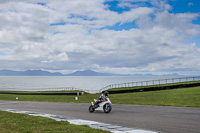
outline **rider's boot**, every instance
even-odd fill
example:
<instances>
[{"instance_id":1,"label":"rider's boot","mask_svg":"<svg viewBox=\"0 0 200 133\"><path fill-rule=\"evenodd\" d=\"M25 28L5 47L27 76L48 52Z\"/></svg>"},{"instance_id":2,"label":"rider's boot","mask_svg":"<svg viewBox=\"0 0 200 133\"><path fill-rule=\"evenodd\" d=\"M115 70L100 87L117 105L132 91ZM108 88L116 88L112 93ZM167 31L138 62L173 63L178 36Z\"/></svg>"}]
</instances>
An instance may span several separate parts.
<instances>
[{"instance_id":1,"label":"rider's boot","mask_svg":"<svg viewBox=\"0 0 200 133\"><path fill-rule=\"evenodd\" d=\"M94 106L96 108L100 107L98 103L95 103Z\"/></svg>"}]
</instances>

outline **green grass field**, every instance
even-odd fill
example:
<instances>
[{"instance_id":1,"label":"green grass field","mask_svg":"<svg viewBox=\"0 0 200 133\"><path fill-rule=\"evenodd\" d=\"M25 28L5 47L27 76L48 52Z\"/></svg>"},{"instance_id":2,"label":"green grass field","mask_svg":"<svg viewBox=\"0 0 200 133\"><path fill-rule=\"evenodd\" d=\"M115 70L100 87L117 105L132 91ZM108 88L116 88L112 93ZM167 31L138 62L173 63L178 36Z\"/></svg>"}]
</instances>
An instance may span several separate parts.
<instances>
[{"instance_id":1,"label":"green grass field","mask_svg":"<svg viewBox=\"0 0 200 133\"><path fill-rule=\"evenodd\" d=\"M110 94L109 97L111 100L113 104L129 104L150 105L171 106L196 107L200 107L200 87L192 87L190 88L185 88L169 90L155 91L144 92L130 93L114 94ZM87 94L86 92L86 94L82 96L78 96L78 100L74 100L76 96L64 95L25 95L5 94L0 94L0 100L19 101L28 101L49 102L61 102L82 103L89 103L100 96L102 94ZM18 97L18 100L16 100L16 97Z\"/></svg>"},{"instance_id":2,"label":"green grass field","mask_svg":"<svg viewBox=\"0 0 200 133\"><path fill-rule=\"evenodd\" d=\"M169 106L173 106L192 107L200 107L200 87L193 87L191 88L186 88L170 90L157 91L145 92L131 93L119 94L111 95L110 99L111 98L113 103L124 104L131 104L148 105L152 105ZM119 99L117 98L120 97Z\"/></svg>"},{"instance_id":3,"label":"green grass field","mask_svg":"<svg viewBox=\"0 0 200 133\"><path fill-rule=\"evenodd\" d=\"M109 133L106 131L95 129L93 129L88 126L84 125L77 125L69 124L69 122L65 121L56 121L52 119L48 118L41 117L37 116L32 116L24 114L19 114L2 111L0 111L0 132L3 133L36 133L41 132L41 133L45 132L58 133L99 133Z\"/></svg>"}]
</instances>

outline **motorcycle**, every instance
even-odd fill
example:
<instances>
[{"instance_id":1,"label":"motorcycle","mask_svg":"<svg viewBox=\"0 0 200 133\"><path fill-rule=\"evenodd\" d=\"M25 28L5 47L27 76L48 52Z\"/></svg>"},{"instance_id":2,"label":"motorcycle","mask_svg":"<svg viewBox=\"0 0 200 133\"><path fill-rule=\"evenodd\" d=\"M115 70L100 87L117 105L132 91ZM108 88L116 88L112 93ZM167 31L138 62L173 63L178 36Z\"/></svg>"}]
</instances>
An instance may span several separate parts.
<instances>
[{"instance_id":1,"label":"motorcycle","mask_svg":"<svg viewBox=\"0 0 200 133\"><path fill-rule=\"evenodd\" d=\"M91 102L91 105L89 107L89 112L91 113L95 111L96 110L104 111L104 113L109 113L112 109L111 102L109 98L107 96L105 100L101 100L101 103L97 104L97 100L95 98L94 101L96 103Z\"/></svg>"}]
</instances>

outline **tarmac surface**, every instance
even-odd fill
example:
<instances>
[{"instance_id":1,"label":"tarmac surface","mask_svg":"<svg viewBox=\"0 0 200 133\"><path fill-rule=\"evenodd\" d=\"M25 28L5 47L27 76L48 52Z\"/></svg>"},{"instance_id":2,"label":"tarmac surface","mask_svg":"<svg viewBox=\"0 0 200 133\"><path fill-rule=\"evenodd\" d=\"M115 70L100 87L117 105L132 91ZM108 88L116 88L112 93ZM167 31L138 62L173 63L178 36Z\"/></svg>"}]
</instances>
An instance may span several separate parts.
<instances>
[{"instance_id":1,"label":"tarmac surface","mask_svg":"<svg viewBox=\"0 0 200 133\"><path fill-rule=\"evenodd\" d=\"M115 104L112 105L112 111L107 114L100 111L92 113L87 112L90 105L90 103L68 103L36 102L29 102L7 101L0 101L0 109L13 109L21 111L28 111L37 112L55 115L74 118L99 122L131 128L136 128L145 130L150 131L164 132L171 133L200 133L200 108L182 107L159 106L139 105Z\"/></svg>"}]
</instances>

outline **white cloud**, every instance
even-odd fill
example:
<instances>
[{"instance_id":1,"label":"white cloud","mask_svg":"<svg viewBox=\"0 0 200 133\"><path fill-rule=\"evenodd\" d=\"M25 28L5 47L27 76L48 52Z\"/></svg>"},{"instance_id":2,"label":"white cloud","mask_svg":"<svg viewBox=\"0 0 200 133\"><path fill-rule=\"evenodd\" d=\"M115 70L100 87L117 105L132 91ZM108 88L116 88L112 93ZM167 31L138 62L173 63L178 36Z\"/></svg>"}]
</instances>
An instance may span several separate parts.
<instances>
[{"instance_id":1,"label":"white cloud","mask_svg":"<svg viewBox=\"0 0 200 133\"><path fill-rule=\"evenodd\" d=\"M187 13L171 14L166 11L163 12L159 13L158 13L156 18L156 22L157 22L159 26L165 28L169 30L173 30L177 32L179 34L185 37L197 36L200 32L200 27L199 25L195 25L190 22L199 16L199 14L195 13Z\"/></svg>"},{"instance_id":2,"label":"white cloud","mask_svg":"<svg viewBox=\"0 0 200 133\"><path fill-rule=\"evenodd\" d=\"M62 53L55 55L50 55L48 56L48 60L46 61L41 61L44 62L55 62L64 61L68 61L68 55L67 54L63 52L64 53Z\"/></svg>"},{"instance_id":3,"label":"white cloud","mask_svg":"<svg viewBox=\"0 0 200 133\"><path fill-rule=\"evenodd\" d=\"M153 9L145 7L140 7L138 8L130 10L132 11L125 12L120 15L122 18L121 22L123 23L130 22L131 22L139 18L145 17L152 13L153 11Z\"/></svg>"},{"instance_id":4,"label":"white cloud","mask_svg":"<svg viewBox=\"0 0 200 133\"><path fill-rule=\"evenodd\" d=\"M185 44L184 40L188 40L200 34L200 25L191 24L193 20L200 16L195 13L185 13L175 14L167 12L171 7L164 1L150 1L155 7L133 7L130 11L126 11L119 13L109 10L107 6L103 4L104 0L91 0L86 2L81 0L65 1L58 0L58 1L35 0L31 2L10 0L6 2L0 2L0 56L1 68L22 69L44 69L48 70L55 69L57 70L92 69L100 71L119 73L159 73L174 72L187 73L191 71L199 71L200 65L200 51L195 43L191 43ZM109 30L105 28L108 26L113 26L119 23L125 24L128 22L135 22L139 28L121 31ZM37 2L44 2L46 5L37 4ZM152 14L156 18L151 18Z\"/></svg>"}]
</instances>

